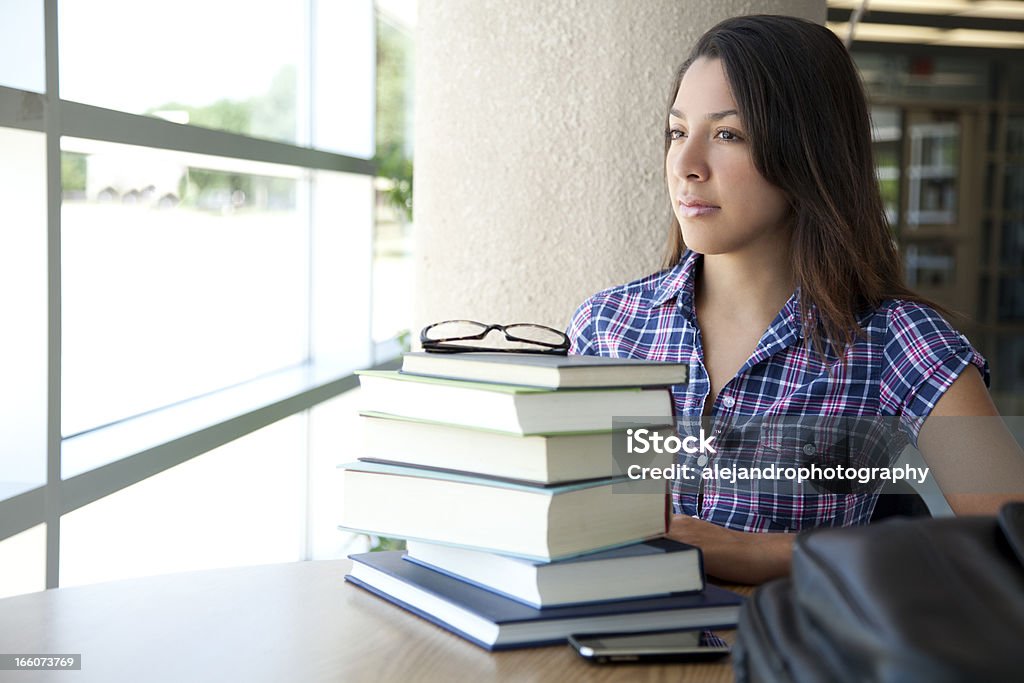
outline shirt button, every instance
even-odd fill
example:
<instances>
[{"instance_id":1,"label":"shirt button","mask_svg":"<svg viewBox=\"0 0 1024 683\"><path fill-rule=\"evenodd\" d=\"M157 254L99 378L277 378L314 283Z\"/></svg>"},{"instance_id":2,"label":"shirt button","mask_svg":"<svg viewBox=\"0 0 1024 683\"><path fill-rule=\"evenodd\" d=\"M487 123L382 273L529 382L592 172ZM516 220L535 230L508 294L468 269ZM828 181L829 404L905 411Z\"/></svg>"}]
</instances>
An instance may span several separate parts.
<instances>
[{"instance_id":1,"label":"shirt button","mask_svg":"<svg viewBox=\"0 0 1024 683\"><path fill-rule=\"evenodd\" d=\"M735 399L731 396L725 396L722 400L723 405L727 408L732 408L735 404Z\"/></svg>"},{"instance_id":2,"label":"shirt button","mask_svg":"<svg viewBox=\"0 0 1024 683\"><path fill-rule=\"evenodd\" d=\"M816 452L816 448L814 444L808 443L803 446L802 451L807 455L814 455Z\"/></svg>"},{"instance_id":3,"label":"shirt button","mask_svg":"<svg viewBox=\"0 0 1024 683\"><path fill-rule=\"evenodd\" d=\"M699 467L703 467L707 464L708 460L707 456L702 454L698 457L696 462Z\"/></svg>"}]
</instances>

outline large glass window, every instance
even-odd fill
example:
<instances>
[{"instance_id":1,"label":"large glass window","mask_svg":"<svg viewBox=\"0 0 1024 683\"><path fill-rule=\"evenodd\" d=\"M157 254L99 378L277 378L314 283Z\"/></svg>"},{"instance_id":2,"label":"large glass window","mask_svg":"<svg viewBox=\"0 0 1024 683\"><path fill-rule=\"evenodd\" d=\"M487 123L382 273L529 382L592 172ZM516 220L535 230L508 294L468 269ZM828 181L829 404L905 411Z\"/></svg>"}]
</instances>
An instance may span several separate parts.
<instances>
[{"instance_id":1,"label":"large glass window","mask_svg":"<svg viewBox=\"0 0 1024 683\"><path fill-rule=\"evenodd\" d=\"M65 160L76 159L84 180L84 196L67 189L62 211L63 421L66 436L228 386L304 361L307 352L309 257L308 211L297 203L301 169L119 145L65 139Z\"/></svg>"},{"instance_id":2,"label":"large glass window","mask_svg":"<svg viewBox=\"0 0 1024 683\"><path fill-rule=\"evenodd\" d=\"M45 87L44 38L44 0L5 0L0 11L0 86L43 93Z\"/></svg>"},{"instance_id":3,"label":"large glass window","mask_svg":"<svg viewBox=\"0 0 1024 683\"><path fill-rule=\"evenodd\" d=\"M61 98L104 108L72 108L64 114L69 128L88 137L62 137L61 288L62 430L72 436L291 367L327 359L356 367L368 361L369 273L367 247L371 222L372 190L367 179L330 171L331 160L276 147L253 147L236 138L177 137L193 126L293 143L322 152L372 156L374 67L373 2L274 3L254 13L246 3L186 1L175 5L161 22L124 22L136 8L124 0L60 4ZM142 125L108 109L184 124L182 128L162 123L135 128L128 145L118 140L117 124ZM211 140L219 150L216 157L196 150ZM346 332L326 335L341 320Z\"/></svg>"},{"instance_id":4,"label":"large glass window","mask_svg":"<svg viewBox=\"0 0 1024 683\"><path fill-rule=\"evenodd\" d=\"M47 415L47 294L46 141L42 133L0 127L0 148L3 152L0 168L0 195L4 212L4 225L0 232L0 313L5 331L0 346L0 440L0 500L41 485L46 479Z\"/></svg>"},{"instance_id":5,"label":"large glass window","mask_svg":"<svg viewBox=\"0 0 1024 683\"><path fill-rule=\"evenodd\" d=\"M414 44L409 26L402 18L408 14L409 7L393 0L381 5L377 18L377 97L376 156L379 166L376 186L377 204L374 239L373 308L373 338L379 342L385 342L399 335L408 334L412 325L410 308L404 304L414 286L414 270L412 256L413 230L413 74Z\"/></svg>"},{"instance_id":6,"label":"large glass window","mask_svg":"<svg viewBox=\"0 0 1024 683\"><path fill-rule=\"evenodd\" d=\"M0 565L3 569L0 573L0 598L25 593L39 591L45 589L45 548L46 532L44 524L37 526L15 535L0 542Z\"/></svg>"},{"instance_id":7,"label":"large glass window","mask_svg":"<svg viewBox=\"0 0 1024 683\"><path fill-rule=\"evenodd\" d=\"M305 465L303 455L305 416L295 415L65 515L61 523L61 585L73 585L162 573L247 564L294 561L302 559Z\"/></svg>"},{"instance_id":8,"label":"large glass window","mask_svg":"<svg viewBox=\"0 0 1024 683\"><path fill-rule=\"evenodd\" d=\"M340 2L317 0L303 3L281 0L260 3L258 11L245 0L181 0L147 5L147 20L140 15L138 3L131 0L92 0L60 3L60 68L61 94L64 99L218 130L305 145L366 158L372 155L373 108L374 74L372 67L372 1Z\"/></svg>"},{"instance_id":9,"label":"large glass window","mask_svg":"<svg viewBox=\"0 0 1024 683\"><path fill-rule=\"evenodd\" d=\"M175 570L310 558L315 546L339 549L331 535L335 520L318 519L310 498L311 439L308 410L356 385L352 371L373 363L372 302L376 13L374 0L276 0L256 6L236 0L190 0L145 6L125 0L22 0L0 3L0 195L5 211L0 240L0 307L7 330L0 353L0 595L70 584ZM338 458L347 436L332 428L328 441L318 438L318 464ZM59 70L47 72L45 56L58 55Z\"/></svg>"},{"instance_id":10,"label":"large glass window","mask_svg":"<svg viewBox=\"0 0 1024 683\"><path fill-rule=\"evenodd\" d=\"M303 62L305 15L300 2L262 2L256 12L252 4L235 0L176 0L172 3L149 4L144 14L134 0L92 0L85 2L64 0L60 5L60 81L62 98L136 114L144 114L221 130L296 143L297 137L299 69Z\"/></svg>"}]
</instances>

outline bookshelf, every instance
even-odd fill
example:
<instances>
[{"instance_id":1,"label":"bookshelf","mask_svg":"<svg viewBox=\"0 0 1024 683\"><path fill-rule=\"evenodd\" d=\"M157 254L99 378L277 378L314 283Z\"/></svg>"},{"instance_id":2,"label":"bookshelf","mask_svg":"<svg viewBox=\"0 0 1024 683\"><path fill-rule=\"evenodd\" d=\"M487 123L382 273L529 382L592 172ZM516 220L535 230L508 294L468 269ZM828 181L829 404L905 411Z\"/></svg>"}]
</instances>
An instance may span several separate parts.
<instances>
[{"instance_id":1,"label":"bookshelf","mask_svg":"<svg viewBox=\"0 0 1024 683\"><path fill-rule=\"evenodd\" d=\"M1021 414L1024 409L1024 99L1012 89L1010 70L992 68L989 95L987 99L911 97L890 91L872 94L873 145L883 202L902 256L908 285L924 296L961 315L951 320L989 360L993 371L991 393L1003 415Z\"/></svg>"}]
</instances>

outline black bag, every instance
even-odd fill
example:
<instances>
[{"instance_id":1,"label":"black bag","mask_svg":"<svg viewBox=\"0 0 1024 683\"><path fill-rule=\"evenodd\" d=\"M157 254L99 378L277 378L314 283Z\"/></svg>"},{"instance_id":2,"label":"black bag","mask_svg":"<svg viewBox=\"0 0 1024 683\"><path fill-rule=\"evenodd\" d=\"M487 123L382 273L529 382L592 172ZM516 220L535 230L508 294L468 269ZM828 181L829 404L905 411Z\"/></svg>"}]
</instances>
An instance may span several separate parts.
<instances>
[{"instance_id":1,"label":"black bag","mask_svg":"<svg viewBox=\"0 0 1024 683\"><path fill-rule=\"evenodd\" d=\"M1024 681L1024 502L1005 505L998 518L893 519L873 526L815 530L800 535L795 542L791 577L759 586L741 610L733 661L737 681L756 683L764 681L830 682L849 681Z\"/></svg>"}]
</instances>

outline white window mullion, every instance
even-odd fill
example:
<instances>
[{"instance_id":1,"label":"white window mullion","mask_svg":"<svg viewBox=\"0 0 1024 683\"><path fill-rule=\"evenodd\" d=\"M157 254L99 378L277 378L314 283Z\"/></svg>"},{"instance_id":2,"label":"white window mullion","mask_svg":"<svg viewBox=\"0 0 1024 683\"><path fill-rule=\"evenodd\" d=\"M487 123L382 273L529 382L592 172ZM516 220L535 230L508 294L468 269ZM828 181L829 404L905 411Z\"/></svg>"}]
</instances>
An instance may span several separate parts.
<instances>
[{"instance_id":1,"label":"white window mullion","mask_svg":"<svg viewBox=\"0 0 1024 683\"><path fill-rule=\"evenodd\" d=\"M309 168L331 170L360 174L373 174L374 164L366 159L194 126L177 124L157 118L126 113L71 101L62 101L61 133L66 136L223 157Z\"/></svg>"},{"instance_id":2,"label":"white window mullion","mask_svg":"<svg viewBox=\"0 0 1024 683\"><path fill-rule=\"evenodd\" d=\"M45 102L45 96L38 93L31 92L0 86L0 127L15 128L40 132L45 130L44 116Z\"/></svg>"}]
</instances>

